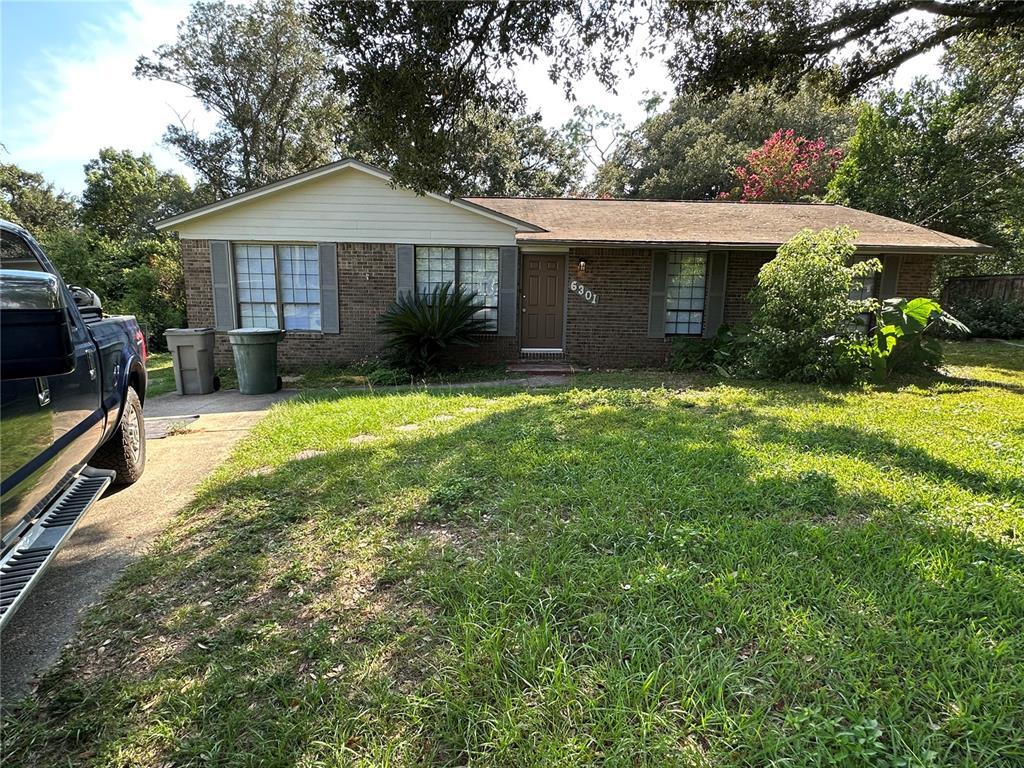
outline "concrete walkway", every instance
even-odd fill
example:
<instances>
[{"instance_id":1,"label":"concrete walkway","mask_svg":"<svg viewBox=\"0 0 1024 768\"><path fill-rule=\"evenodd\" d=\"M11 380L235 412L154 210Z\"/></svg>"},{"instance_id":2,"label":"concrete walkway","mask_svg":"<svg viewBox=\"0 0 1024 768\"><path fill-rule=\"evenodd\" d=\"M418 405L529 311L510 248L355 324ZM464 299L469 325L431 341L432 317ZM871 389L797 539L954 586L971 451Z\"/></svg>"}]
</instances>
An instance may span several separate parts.
<instances>
[{"instance_id":1,"label":"concrete walkway","mask_svg":"<svg viewBox=\"0 0 1024 768\"><path fill-rule=\"evenodd\" d=\"M147 425L147 465L143 477L133 486L107 494L94 505L8 625L0 639L0 695L6 705L27 692L36 674L56 661L63 645L73 637L85 609L100 599L122 570L141 556L149 544L170 524L175 513L191 500L197 485L225 459L233 447L265 413L271 405L296 393L288 389L271 395L247 396L233 390L202 396L164 395L147 400L144 408Z\"/></svg>"}]
</instances>

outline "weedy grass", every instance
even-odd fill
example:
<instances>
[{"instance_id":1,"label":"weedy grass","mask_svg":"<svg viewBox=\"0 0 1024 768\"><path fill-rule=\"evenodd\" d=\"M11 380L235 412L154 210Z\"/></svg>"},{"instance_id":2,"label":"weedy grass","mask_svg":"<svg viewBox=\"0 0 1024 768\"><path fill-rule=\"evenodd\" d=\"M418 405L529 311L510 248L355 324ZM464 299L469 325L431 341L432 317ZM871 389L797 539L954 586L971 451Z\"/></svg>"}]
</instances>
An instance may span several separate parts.
<instances>
[{"instance_id":1,"label":"weedy grass","mask_svg":"<svg viewBox=\"0 0 1024 768\"><path fill-rule=\"evenodd\" d=\"M1012 347L950 343L948 375L875 388L833 389L674 377L658 372L580 374L572 388L311 392L274 408L147 556L126 572L34 695L5 714L5 765L405 766L410 765L1004 766L1024 764L1024 362Z\"/></svg>"},{"instance_id":2,"label":"weedy grass","mask_svg":"<svg viewBox=\"0 0 1024 768\"><path fill-rule=\"evenodd\" d=\"M151 352L146 362L148 376L147 383L147 397L159 395L175 391L175 382L172 358L170 352Z\"/></svg>"}]
</instances>

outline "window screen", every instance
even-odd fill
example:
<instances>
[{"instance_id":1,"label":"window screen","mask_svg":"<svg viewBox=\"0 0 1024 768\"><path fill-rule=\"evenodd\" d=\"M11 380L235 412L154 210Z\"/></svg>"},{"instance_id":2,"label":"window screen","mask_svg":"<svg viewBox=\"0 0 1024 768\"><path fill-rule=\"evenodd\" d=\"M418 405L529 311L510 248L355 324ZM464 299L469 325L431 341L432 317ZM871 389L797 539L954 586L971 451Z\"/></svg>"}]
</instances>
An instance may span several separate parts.
<instances>
[{"instance_id":1,"label":"window screen","mask_svg":"<svg viewBox=\"0 0 1024 768\"><path fill-rule=\"evenodd\" d=\"M238 294L240 327L247 328L257 327L278 328L277 298L275 274L274 246L261 245L235 244L234 248L235 270Z\"/></svg>"},{"instance_id":2,"label":"window screen","mask_svg":"<svg viewBox=\"0 0 1024 768\"><path fill-rule=\"evenodd\" d=\"M288 330L321 330L319 257L317 246L279 246L278 251L281 274L281 287L284 328Z\"/></svg>"},{"instance_id":3,"label":"window screen","mask_svg":"<svg viewBox=\"0 0 1024 768\"><path fill-rule=\"evenodd\" d=\"M468 291L477 293L477 303L483 307L476 313L476 317L487 320L487 331L497 331L498 281L498 248L458 248L458 272L460 285Z\"/></svg>"},{"instance_id":4,"label":"window screen","mask_svg":"<svg viewBox=\"0 0 1024 768\"><path fill-rule=\"evenodd\" d=\"M452 247L429 246L431 247L416 247L416 289L422 296L429 296L436 287L447 282L455 283L456 277L456 249Z\"/></svg>"},{"instance_id":5,"label":"window screen","mask_svg":"<svg viewBox=\"0 0 1024 768\"><path fill-rule=\"evenodd\" d=\"M681 251L673 251L668 254L667 267L666 304L666 334L691 335L698 335L702 332L705 301L706 254L702 253Z\"/></svg>"},{"instance_id":6,"label":"window screen","mask_svg":"<svg viewBox=\"0 0 1024 768\"><path fill-rule=\"evenodd\" d=\"M482 306L476 316L488 321L487 331L497 331L498 275L498 248L479 247L421 246L416 248L415 257L416 291L423 296L429 296L437 286L450 282L477 294L477 303Z\"/></svg>"}]
</instances>

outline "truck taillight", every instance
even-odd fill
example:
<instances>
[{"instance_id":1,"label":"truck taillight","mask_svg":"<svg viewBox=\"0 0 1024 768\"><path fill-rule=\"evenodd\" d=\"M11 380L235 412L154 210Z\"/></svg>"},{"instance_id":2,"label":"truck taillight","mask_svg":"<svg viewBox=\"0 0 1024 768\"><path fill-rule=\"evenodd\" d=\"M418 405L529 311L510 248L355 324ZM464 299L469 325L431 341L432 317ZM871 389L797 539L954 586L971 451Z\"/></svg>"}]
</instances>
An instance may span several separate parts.
<instances>
[{"instance_id":1,"label":"truck taillight","mask_svg":"<svg viewBox=\"0 0 1024 768\"><path fill-rule=\"evenodd\" d=\"M148 359L148 353L144 334L140 329L136 331L135 340L139 347L143 362L145 363Z\"/></svg>"}]
</instances>

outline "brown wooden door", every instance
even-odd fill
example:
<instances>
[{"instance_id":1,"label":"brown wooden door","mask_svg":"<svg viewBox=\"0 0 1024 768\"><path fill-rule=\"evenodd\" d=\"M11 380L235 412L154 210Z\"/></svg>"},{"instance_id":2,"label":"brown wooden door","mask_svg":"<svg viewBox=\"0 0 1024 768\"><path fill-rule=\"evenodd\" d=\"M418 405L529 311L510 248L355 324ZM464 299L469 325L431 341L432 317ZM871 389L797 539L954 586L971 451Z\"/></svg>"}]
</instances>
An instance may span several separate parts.
<instances>
[{"instance_id":1,"label":"brown wooden door","mask_svg":"<svg viewBox=\"0 0 1024 768\"><path fill-rule=\"evenodd\" d=\"M563 344L565 285L564 257L559 255L537 255L523 254L523 280L521 346L525 349L561 349Z\"/></svg>"}]
</instances>

